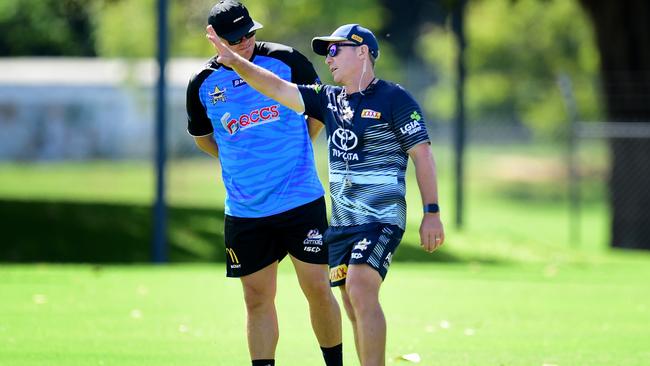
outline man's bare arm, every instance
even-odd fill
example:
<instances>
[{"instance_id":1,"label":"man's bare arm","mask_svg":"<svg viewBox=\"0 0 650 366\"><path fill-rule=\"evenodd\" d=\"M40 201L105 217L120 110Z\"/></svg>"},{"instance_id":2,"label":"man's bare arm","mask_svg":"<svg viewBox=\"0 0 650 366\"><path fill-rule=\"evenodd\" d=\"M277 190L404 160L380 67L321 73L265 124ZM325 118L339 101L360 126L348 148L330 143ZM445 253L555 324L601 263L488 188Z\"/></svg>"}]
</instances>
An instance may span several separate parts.
<instances>
[{"instance_id":1,"label":"man's bare arm","mask_svg":"<svg viewBox=\"0 0 650 366\"><path fill-rule=\"evenodd\" d=\"M324 124L320 121L314 118L310 117L309 116L307 120L308 126L308 130L310 138L312 142L316 140L322 130L324 126Z\"/></svg>"},{"instance_id":2,"label":"man's bare arm","mask_svg":"<svg viewBox=\"0 0 650 366\"><path fill-rule=\"evenodd\" d=\"M425 143L420 143L411 148L408 152L414 163L417 181L419 188L423 204L429 204L438 203L437 179L436 174L435 162L432 155L429 144ZM445 237L444 231L439 212L437 213L424 213L419 232L422 247L428 252L434 251L444 243Z\"/></svg>"},{"instance_id":3,"label":"man's bare arm","mask_svg":"<svg viewBox=\"0 0 650 366\"><path fill-rule=\"evenodd\" d=\"M217 145L213 138L213 134L208 134L210 135L196 137L194 135L194 140L196 144L201 150L217 159L219 158L219 150Z\"/></svg>"},{"instance_id":4,"label":"man's bare arm","mask_svg":"<svg viewBox=\"0 0 650 366\"><path fill-rule=\"evenodd\" d=\"M301 95L296 84L285 81L269 71L250 62L232 51L219 39L211 25L208 25L206 29L207 32L206 37L211 41L218 53L217 62L232 68L242 78L252 87L261 93L275 100L298 113L303 113L305 109Z\"/></svg>"}]
</instances>

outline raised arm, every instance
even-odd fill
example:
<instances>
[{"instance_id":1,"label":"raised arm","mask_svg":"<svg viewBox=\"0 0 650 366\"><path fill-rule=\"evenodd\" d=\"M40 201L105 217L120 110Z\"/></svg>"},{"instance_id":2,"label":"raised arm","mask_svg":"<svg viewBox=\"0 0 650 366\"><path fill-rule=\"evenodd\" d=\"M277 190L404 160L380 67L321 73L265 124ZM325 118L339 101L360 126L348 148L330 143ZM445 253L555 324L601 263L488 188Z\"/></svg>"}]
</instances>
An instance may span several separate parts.
<instances>
[{"instance_id":1,"label":"raised arm","mask_svg":"<svg viewBox=\"0 0 650 366\"><path fill-rule=\"evenodd\" d=\"M231 68L252 87L261 93L275 100L298 113L303 113L305 109L302 98L296 84L285 81L269 71L250 62L232 51L219 39L211 25L208 25L206 29L207 33L206 36L214 46L218 54L217 62L218 62Z\"/></svg>"}]
</instances>

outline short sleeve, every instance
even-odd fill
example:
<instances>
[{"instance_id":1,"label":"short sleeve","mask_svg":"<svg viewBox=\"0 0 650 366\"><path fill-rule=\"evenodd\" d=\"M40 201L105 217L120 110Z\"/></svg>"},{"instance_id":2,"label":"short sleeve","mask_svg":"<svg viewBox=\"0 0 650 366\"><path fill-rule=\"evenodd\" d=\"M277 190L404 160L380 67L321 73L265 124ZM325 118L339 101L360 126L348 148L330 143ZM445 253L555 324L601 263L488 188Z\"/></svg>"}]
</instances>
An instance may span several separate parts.
<instances>
[{"instance_id":1,"label":"short sleeve","mask_svg":"<svg viewBox=\"0 0 650 366\"><path fill-rule=\"evenodd\" d=\"M299 85L303 84L307 85L312 84L322 84L314 68L312 63L303 55L294 49L294 51L291 58L292 82Z\"/></svg>"},{"instance_id":2,"label":"short sleeve","mask_svg":"<svg viewBox=\"0 0 650 366\"><path fill-rule=\"evenodd\" d=\"M187 89L186 96L186 108L188 119L188 127L187 129L189 134L197 137L209 135L214 131L212 124L207 114L206 109L200 99L200 89L202 82L207 78L206 71L203 71L190 79Z\"/></svg>"},{"instance_id":3,"label":"short sleeve","mask_svg":"<svg viewBox=\"0 0 650 366\"><path fill-rule=\"evenodd\" d=\"M326 95L325 86L321 84L314 84L310 85L298 85L299 91L302 97L305 108L305 114L310 117L312 117L320 121L324 121L323 105L327 105L326 101Z\"/></svg>"},{"instance_id":4,"label":"short sleeve","mask_svg":"<svg viewBox=\"0 0 650 366\"><path fill-rule=\"evenodd\" d=\"M420 107L411 95L405 90L401 86L397 86L397 88L392 94L391 98L393 127L399 143L402 148L405 152L409 150L414 146L420 143L429 142L429 138L426 128L426 124Z\"/></svg>"}]
</instances>

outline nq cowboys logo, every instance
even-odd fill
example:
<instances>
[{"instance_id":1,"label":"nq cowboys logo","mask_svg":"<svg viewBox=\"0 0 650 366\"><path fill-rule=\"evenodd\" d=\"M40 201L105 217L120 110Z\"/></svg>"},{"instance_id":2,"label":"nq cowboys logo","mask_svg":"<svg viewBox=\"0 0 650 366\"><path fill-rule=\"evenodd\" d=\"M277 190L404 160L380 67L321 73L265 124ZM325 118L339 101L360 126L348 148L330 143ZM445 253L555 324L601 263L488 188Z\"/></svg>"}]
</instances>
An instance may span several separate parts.
<instances>
[{"instance_id":1,"label":"nq cowboys logo","mask_svg":"<svg viewBox=\"0 0 650 366\"><path fill-rule=\"evenodd\" d=\"M213 105L220 101L222 102L226 102L226 97L225 95L226 89L220 90L218 86L215 86L215 88L214 92L208 94L211 98L212 96L212 103Z\"/></svg>"}]
</instances>

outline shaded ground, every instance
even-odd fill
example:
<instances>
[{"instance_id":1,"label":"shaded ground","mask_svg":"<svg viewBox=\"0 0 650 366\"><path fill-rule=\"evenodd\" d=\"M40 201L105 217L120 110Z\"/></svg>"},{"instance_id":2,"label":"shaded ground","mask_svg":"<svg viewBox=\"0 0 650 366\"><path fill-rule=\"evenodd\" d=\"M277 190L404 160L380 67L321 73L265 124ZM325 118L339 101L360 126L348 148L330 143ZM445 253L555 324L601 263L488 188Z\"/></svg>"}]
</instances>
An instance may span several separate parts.
<instances>
[{"instance_id":1,"label":"shaded ground","mask_svg":"<svg viewBox=\"0 0 650 366\"><path fill-rule=\"evenodd\" d=\"M0 217L2 217L2 239L0 245L0 262L81 262L104 263L150 262L150 251L152 227L152 207L134 205L98 203L0 200ZM219 246L223 244L223 211L215 209L176 208L172 207L168 210L169 218L168 242L170 250L169 257L171 261L211 261L224 260L225 255Z\"/></svg>"},{"instance_id":2,"label":"shaded ground","mask_svg":"<svg viewBox=\"0 0 650 366\"><path fill-rule=\"evenodd\" d=\"M0 262L55 262L78 263L120 263L149 262L151 257L152 210L150 206L106 203L36 201L9 200L0 200L0 215L2 219L2 239L0 243ZM223 229L223 209L169 207L168 237L170 262L204 262L225 261ZM441 251L428 255L423 255L422 249L412 243L403 243L398 249L397 261L425 262L437 261L452 262L460 260L451 254Z\"/></svg>"}]
</instances>

